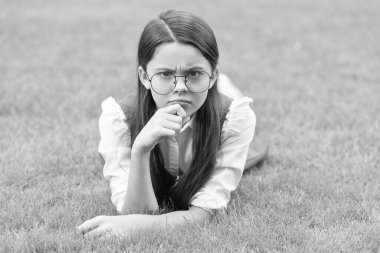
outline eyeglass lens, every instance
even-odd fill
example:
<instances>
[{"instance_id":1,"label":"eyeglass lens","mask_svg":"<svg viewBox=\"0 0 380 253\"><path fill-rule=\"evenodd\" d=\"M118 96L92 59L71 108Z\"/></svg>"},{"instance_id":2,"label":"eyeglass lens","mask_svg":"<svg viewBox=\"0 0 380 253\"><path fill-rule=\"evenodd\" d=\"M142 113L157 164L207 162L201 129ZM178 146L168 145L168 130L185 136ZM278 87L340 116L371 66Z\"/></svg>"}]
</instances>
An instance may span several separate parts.
<instances>
[{"instance_id":1,"label":"eyeglass lens","mask_svg":"<svg viewBox=\"0 0 380 253\"><path fill-rule=\"evenodd\" d=\"M207 90L209 86L211 78L207 72L191 72L183 76L176 76L172 73L166 72L162 73L158 73L152 76L151 81L152 90L159 94L168 94L172 92L175 88L180 78L184 78L185 85L189 91L197 93L203 92Z\"/></svg>"}]
</instances>

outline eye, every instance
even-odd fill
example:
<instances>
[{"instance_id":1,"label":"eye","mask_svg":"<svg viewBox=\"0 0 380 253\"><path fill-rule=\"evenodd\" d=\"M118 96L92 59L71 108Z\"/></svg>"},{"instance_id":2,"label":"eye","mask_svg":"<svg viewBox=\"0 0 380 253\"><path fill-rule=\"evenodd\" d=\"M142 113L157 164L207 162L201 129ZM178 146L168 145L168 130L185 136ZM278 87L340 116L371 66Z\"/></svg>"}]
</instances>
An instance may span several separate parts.
<instances>
[{"instance_id":1,"label":"eye","mask_svg":"<svg viewBox=\"0 0 380 253\"><path fill-rule=\"evenodd\" d=\"M196 78L200 76L201 74L201 72L199 71L191 71L186 75L191 78Z\"/></svg>"},{"instance_id":2,"label":"eye","mask_svg":"<svg viewBox=\"0 0 380 253\"><path fill-rule=\"evenodd\" d=\"M166 72L162 72L157 74L160 78L166 79L170 79L172 77L172 73L167 71Z\"/></svg>"}]
</instances>

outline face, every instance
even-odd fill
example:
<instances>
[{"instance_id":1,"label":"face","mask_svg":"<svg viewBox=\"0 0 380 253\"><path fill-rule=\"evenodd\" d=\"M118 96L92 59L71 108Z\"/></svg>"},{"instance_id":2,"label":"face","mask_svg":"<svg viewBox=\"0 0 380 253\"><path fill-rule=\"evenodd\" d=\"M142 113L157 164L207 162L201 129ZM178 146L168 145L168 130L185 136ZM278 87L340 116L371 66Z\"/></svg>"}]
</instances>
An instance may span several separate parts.
<instances>
[{"instance_id":1,"label":"face","mask_svg":"<svg viewBox=\"0 0 380 253\"><path fill-rule=\"evenodd\" d=\"M147 65L146 72L140 65L139 70L139 76L142 83L146 89L151 89L149 78L153 76L154 74L162 72L170 72L176 75L185 75L191 71L204 71L213 76L210 84L209 89L214 85L218 75L218 70L216 69L212 74L212 69L210 64L197 48L191 45L182 44L175 42L174 42L161 45L157 48L153 57ZM152 90L151 92L157 108L162 108L172 104L180 104L186 112L188 116L192 116L202 105L206 99L209 90L207 90L201 93L194 93L188 90L185 85L185 81L183 77L178 77L175 89L169 95L161 95L156 93Z\"/></svg>"}]
</instances>

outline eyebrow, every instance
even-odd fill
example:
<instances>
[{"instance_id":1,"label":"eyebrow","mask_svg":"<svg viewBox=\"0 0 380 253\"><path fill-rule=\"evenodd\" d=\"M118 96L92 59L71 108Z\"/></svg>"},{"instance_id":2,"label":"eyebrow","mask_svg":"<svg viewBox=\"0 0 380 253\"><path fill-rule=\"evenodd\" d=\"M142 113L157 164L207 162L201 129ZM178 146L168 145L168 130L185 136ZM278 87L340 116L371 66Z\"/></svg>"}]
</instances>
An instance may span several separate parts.
<instances>
[{"instance_id":1,"label":"eyebrow","mask_svg":"<svg viewBox=\"0 0 380 253\"><path fill-rule=\"evenodd\" d=\"M183 69L184 72L186 72L194 70L204 70L206 69L202 66L198 65L194 65ZM159 67L154 70L157 71L168 71L175 72L175 69L174 69L170 67L159 66Z\"/></svg>"}]
</instances>

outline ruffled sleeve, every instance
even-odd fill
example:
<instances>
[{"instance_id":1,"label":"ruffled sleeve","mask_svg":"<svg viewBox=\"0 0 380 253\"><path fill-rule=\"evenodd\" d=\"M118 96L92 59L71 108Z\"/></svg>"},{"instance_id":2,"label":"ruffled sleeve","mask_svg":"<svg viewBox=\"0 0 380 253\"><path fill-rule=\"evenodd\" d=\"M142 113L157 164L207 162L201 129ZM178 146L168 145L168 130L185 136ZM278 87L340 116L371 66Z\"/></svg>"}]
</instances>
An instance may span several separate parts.
<instances>
[{"instance_id":1,"label":"ruffled sleeve","mask_svg":"<svg viewBox=\"0 0 380 253\"><path fill-rule=\"evenodd\" d=\"M191 201L191 205L200 207L207 210L225 208L229 202L231 193L237 188L242 176L250 144L253 138L256 122L256 118L254 113L248 105L253 99L246 97L233 101L226 116L222 131L222 142L220 150L217 152L216 167L209 181L194 196Z\"/></svg>"},{"instance_id":2,"label":"ruffled sleeve","mask_svg":"<svg viewBox=\"0 0 380 253\"><path fill-rule=\"evenodd\" d=\"M102 102L102 112L99 121L100 141L98 150L104 159L105 162L103 170L103 174L107 181L109 181L111 192L112 193L111 200L120 213L123 206L127 188L130 168L131 150L131 141L129 128L125 120L125 116L119 104L111 97Z\"/></svg>"}]
</instances>

